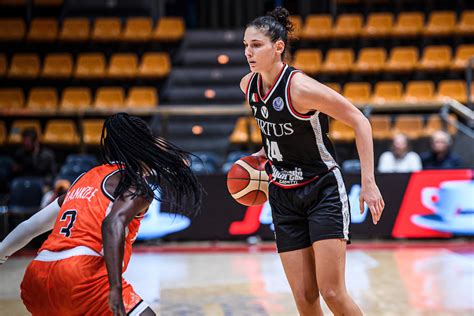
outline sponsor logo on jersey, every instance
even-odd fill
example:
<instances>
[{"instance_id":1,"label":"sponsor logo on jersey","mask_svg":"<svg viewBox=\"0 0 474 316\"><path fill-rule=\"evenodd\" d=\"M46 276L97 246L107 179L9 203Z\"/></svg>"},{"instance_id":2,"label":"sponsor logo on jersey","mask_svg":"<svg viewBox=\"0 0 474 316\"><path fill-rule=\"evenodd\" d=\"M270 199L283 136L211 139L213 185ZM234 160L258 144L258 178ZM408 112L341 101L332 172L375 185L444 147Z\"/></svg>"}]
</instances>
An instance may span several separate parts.
<instances>
[{"instance_id":1,"label":"sponsor logo on jersey","mask_svg":"<svg viewBox=\"0 0 474 316\"><path fill-rule=\"evenodd\" d=\"M266 119L268 118L268 108L264 106L261 107L261 112L262 116Z\"/></svg>"},{"instance_id":2,"label":"sponsor logo on jersey","mask_svg":"<svg viewBox=\"0 0 474 316\"><path fill-rule=\"evenodd\" d=\"M302 169L297 167L294 168L294 170L290 170L280 169L273 165L272 166L272 176L278 183L286 185L294 184L298 184L299 182L300 181L304 179Z\"/></svg>"},{"instance_id":3,"label":"sponsor logo on jersey","mask_svg":"<svg viewBox=\"0 0 474 316\"><path fill-rule=\"evenodd\" d=\"M279 123L279 124L268 122L258 118L256 118L257 123L263 134L267 136L272 136L279 137L291 135L295 132L294 131L292 125L292 123Z\"/></svg>"},{"instance_id":4,"label":"sponsor logo on jersey","mask_svg":"<svg viewBox=\"0 0 474 316\"><path fill-rule=\"evenodd\" d=\"M273 100L273 106L276 111L280 111L282 110L284 106L284 102L282 98L280 97L278 97Z\"/></svg>"}]
</instances>

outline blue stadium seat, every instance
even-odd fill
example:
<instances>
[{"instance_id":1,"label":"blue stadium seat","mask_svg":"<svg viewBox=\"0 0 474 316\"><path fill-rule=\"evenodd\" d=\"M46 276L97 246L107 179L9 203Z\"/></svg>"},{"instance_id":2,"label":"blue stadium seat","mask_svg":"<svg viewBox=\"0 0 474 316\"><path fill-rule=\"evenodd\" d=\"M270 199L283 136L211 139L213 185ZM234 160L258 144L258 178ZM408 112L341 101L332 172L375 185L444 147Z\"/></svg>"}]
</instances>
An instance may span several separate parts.
<instances>
[{"instance_id":1,"label":"blue stadium seat","mask_svg":"<svg viewBox=\"0 0 474 316\"><path fill-rule=\"evenodd\" d=\"M80 154L71 154L67 156L66 160L66 164L80 164L82 163L90 165L90 169L91 168L98 165L98 163L97 159L94 155Z\"/></svg>"},{"instance_id":2,"label":"blue stadium seat","mask_svg":"<svg viewBox=\"0 0 474 316\"><path fill-rule=\"evenodd\" d=\"M218 165L220 160L216 154L209 152L195 152L191 157L191 169L197 174L210 174L215 173L219 170Z\"/></svg>"},{"instance_id":3,"label":"blue stadium seat","mask_svg":"<svg viewBox=\"0 0 474 316\"><path fill-rule=\"evenodd\" d=\"M241 151L232 151L234 152L230 152L227 157L225 162L222 167L222 172L227 173L236 161L243 157L250 155L250 153L249 152Z\"/></svg>"},{"instance_id":4,"label":"blue stadium seat","mask_svg":"<svg viewBox=\"0 0 474 316\"><path fill-rule=\"evenodd\" d=\"M43 198L43 180L38 177L18 177L12 180L10 192L10 197L8 205L8 212L14 214L32 214L38 211L40 207L42 196Z\"/></svg>"}]
</instances>

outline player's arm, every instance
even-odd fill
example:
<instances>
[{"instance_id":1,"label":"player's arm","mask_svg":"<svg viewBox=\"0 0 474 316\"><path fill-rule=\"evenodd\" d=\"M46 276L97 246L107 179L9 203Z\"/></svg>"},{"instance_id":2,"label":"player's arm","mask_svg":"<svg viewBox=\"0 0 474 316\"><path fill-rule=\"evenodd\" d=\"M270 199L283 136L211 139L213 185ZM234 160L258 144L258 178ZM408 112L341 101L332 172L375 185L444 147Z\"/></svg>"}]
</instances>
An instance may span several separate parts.
<instances>
[{"instance_id":1,"label":"player's arm","mask_svg":"<svg viewBox=\"0 0 474 316\"><path fill-rule=\"evenodd\" d=\"M52 229L53 227L62 204L64 200L65 195L63 194L51 203L35 214L27 220L21 223L11 232L10 232L0 244L0 264L4 263L7 259L10 256L25 246L34 238Z\"/></svg>"},{"instance_id":2,"label":"player's arm","mask_svg":"<svg viewBox=\"0 0 474 316\"><path fill-rule=\"evenodd\" d=\"M377 187L375 182L374 171L374 156L371 125L366 117L353 105L348 100L338 93L313 79L301 73L297 73L292 80L290 91L293 105L298 112L305 113L314 110L320 111L353 128L355 132L356 144L361 164L362 187L361 198L361 212L363 212L363 201L367 203L372 213L374 224L379 220L385 204Z\"/></svg>"}]
</instances>

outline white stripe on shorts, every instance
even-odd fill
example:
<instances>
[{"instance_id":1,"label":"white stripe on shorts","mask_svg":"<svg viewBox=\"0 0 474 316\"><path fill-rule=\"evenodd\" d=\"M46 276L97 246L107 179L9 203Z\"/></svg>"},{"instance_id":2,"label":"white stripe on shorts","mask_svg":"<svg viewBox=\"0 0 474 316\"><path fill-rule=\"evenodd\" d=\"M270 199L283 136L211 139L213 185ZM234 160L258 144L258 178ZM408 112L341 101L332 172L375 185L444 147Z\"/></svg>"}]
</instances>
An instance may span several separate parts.
<instances>
[{"instance_id":1,"label":"white stripe on shorts","mask_svg":"<svg viewBox=\"0 0 474 316\"><path fill-rule=\"evenodd\" d=\"M127 315L132 316L139 316L143 311L149 307L149 306L146 302L142 301Z\"/></svg>"},{"instance_id":2,"label":"white stripe on shorts","mask_svg":"<svg viewBox=\"0 0 474 316\"><path fill-rule=\"evenodd\" d=\"M349 238L349 228L350 218L349 205L348 198L343 180L340 170L337 168L333 168L333 172L336 178L338 185L338 189L340 200L342 204L343 227L344 240L348 240Z\"/></svg>"}]
</instances>

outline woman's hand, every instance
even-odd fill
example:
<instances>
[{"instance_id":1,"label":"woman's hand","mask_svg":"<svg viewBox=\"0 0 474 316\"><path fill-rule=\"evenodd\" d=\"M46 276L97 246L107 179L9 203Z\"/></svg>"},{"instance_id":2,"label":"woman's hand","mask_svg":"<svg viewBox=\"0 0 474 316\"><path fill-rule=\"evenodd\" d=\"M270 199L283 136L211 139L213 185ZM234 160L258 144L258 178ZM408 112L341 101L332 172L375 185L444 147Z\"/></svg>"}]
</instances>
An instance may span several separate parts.
<instances>
[{"instance_id":1,"label":"woman's hand","mask_svg":"<svg viewBox=\"0 0 474 316\"><path fill-rule=\"evenodd\" d=\"M372 215L373 223L377 224L382 214L383 210L385 206L385 203L377 186L374 181L373 183L366 184L362 183L361 193L360 194L360 214L364 213L364 202L367 204L369 208Z\"/></svg>"},{"instance_id":2,"label":"woman's hand","mask_svg":"<svg viewBox=\"0 0 474 316\"><path fill-rule=\"evenodd\" d=\"M112 311L114 316L125 316L126 314L125 308L123 302L122 293L121 289L115 288L111 288L109 294L108 302L109 306Z\"/></svg>"}]
</instances>

